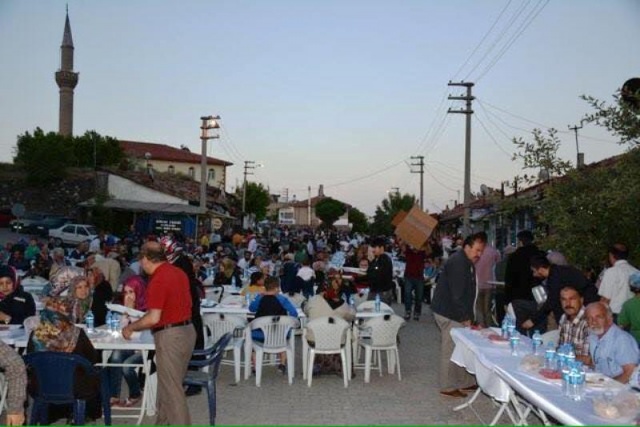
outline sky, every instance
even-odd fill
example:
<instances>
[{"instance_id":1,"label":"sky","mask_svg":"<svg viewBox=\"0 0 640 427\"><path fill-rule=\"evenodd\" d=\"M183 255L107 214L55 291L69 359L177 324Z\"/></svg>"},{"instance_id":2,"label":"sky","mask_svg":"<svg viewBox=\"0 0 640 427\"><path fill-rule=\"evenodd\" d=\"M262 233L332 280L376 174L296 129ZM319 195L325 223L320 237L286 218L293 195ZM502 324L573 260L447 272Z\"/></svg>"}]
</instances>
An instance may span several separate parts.
<instances>
[{"instance_id":1,"label":"sky","mask_svg":"<svg viewBox=\"0 0 640 427\"><path fill-rule=\"evenodd\" d=\"M66 1L1 0L0 13L0 162L12 162L17 135L39 128L57 132L59 97L53 73L58 69L67 3L75 48L75 70L81 74L75 92L74 135L90 130L112 137L187 147L200 153L200 116L221 115L219 138L208 142L208 155L235 163L228 169L227 192L242 183L244 160L264 165L247 178L266 185L272 193L305 199L323 184L325 195L350 203L370 216L390 191L419 195L420 174L411 172L411 155L425 157L424 208L437 213L463 196L465 115L446 113L464 107L464 102L446 99L448 95L461 96L463 88L446 86L450 80L475 82L472 122L471 191L478 192L482 184L495 188L524 172L520 163L511 160L514 136L530 140L533 127L555 127L562 142L558 155L575 163L576 147L574 132L567 130L592 109L579 97L584 93L608 101L627 79L640 76L640 2L633 0L403 0L396 2L373 0L270 0L179 1L157 0ZM602 129L586 124L579 134L579 145L588 163L621 153L626 149Z\"/></svg>"}]
</instances>

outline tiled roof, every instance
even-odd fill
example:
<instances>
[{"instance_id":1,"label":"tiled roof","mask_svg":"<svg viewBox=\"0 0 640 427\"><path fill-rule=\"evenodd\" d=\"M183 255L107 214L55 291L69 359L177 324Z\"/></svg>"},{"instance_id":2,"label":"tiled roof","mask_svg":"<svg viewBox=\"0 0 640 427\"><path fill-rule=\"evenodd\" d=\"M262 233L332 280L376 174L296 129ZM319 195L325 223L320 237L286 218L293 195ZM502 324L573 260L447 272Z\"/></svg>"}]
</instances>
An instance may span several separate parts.
<instances>
[{"instance_id":1,"label":"tiled roof","mask_svg":"<svg viewBox=\"0 0 640 427\"><path fill-rule=\"evenodd\" d=\"M185 163L200 164L202 155L191 152L187 150L170 146L163 144L135 141L119 140L121 146L126 155L131 157L143 159L146 153L150 153L152 161L157 160L171 161ZM207 157L207 165L213 165L230 166L234 163L211 157Z\"/></svg>"}]
</instances>

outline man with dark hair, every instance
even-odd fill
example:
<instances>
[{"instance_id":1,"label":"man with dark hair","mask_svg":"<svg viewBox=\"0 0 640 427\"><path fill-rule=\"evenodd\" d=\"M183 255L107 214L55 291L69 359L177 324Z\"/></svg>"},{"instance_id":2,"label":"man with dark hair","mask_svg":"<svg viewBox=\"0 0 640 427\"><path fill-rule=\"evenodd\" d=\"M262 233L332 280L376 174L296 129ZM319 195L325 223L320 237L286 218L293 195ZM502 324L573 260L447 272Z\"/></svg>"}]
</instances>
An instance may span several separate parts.
<instances>
[{"instance_id":1,"label":"man with dark hair","mask_svg":"<svg viewBox=\"0 0 640 427\"><path fill-rule=\"evenodd\" d=\"M627 262L629 254L628 248L624 244L616 243L608 249L608 258L611 265L604 273L599 289L599 293L602 302L609 305L614 316L615 321L622 308L623 303L633 296L629 288L629 279L631 275L640 271Z\"/></svg>"},{"instance_id":2,"label":"man with dark hair","mask_svg":"<svg viewBox=\"0 0 640 427\"><path fill-rule=\"evenodd\" d=\"M528 230L524 230L517 233L518 247L514 253L508 259L505 272L505 305L515 300L534 300L532 292L534 281L530 265L531 258L535 255L544 254L533 242L533 233Z\"/></svg>"},{"instance_id":3,"label":"man with dark hair","mask_svg":"<svg viewBox=\"0 0 640 427\"><path fill-rule=\"evenodd\" d=\"M485 235L478 233L469 236L465 239L462 248L449 258L443 268L438 280L431 306L436 323L441 333L440 394L451 397L466 397L466 391L472 391L475 387L473 377L463 368L454 364L450 360L454 345L450 334L451 328L470 326L475 318L475 302L477 290L475 264L479 259L486 244L486 239Z\"/></svg>"},{"instance_id":4,"label":"man with dark hair","mask_svg":"<svg viewBox=\"0 0 640 427\"><path fill-rule=\"evenodd\" d=\"M580 291L575 287L571 285L564 285L560 291L560 301L563 312L559 322L559 335L558 346L565 344L572 344L575 352L576 358L584 362L589 361L588 327L585 315L584 300Z\"/></svg>"},{"instance_id":5,"label":"man with dark hair","mask_svg":"<svg viewBox=\"0 0 640 427\"><path fill-rule=\"evenodd\" d=\"M369 284L369 289L368 300L374 299L376 295L380 295L381 301L391 306L393 299L393 265L391 259L385 252L385 239L381 237L376 237L372 242L371 246L374 258L369 264L367 272L367 280Z\"/></svg>"},{"instance_id":6,"label":"man with dark hair","mask_svg":"<svg viewBox=\"0 0 640 427\"><path fill-rule=\"evenodd\" d=\"M147 301L148 311L142 318L124 328L121 333L125 339L130 339L133 332L148 329L152 331L156 349L157 381L157 414L156 425L189 425L191 420L186 399L182 385L196 341L196 333L191 320L191 300L189 279L183 271L168 262L162 245L158 242L146 242L141 249L141 267L150 278L147 288Z\"/></svg>"}]
</instances>

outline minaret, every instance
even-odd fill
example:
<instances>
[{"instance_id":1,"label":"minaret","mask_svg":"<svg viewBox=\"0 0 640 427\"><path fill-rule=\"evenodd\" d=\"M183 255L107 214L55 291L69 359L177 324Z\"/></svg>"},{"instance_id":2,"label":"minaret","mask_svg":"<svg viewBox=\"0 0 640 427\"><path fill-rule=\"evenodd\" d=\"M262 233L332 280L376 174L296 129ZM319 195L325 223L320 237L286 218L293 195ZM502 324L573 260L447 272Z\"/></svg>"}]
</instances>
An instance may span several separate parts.
<instances>
[{"instance_id":1,"label":"minaret","mask_svg":"<svg viewBox=\"0 0 640 427\"><path fill-rule=\"evenodd\" d=\"M59 116L59 134L66 136L73 136L73 113L74 89L78 82L78 73L73 71L74 49L67 7L67 11L61 50L61 64L60 68L55 74L55 80L60 89Z\"/></svg>"}]
</instances>

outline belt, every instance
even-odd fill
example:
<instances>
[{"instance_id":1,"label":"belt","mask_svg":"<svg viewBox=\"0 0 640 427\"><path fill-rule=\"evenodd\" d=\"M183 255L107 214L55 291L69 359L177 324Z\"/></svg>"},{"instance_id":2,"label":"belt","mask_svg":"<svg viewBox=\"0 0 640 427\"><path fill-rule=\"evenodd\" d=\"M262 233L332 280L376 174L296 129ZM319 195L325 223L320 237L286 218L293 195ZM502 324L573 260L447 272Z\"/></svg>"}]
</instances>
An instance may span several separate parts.
<instances>
[{"instance_id":1,"label":"belt","mask_svg":"<svg viewBox=\"0 0 640 427\"><path fill-rule=\"evenodd\" d=\"M151 328L151 331L153 335L157 332L175 327L185 326L188 325L192 324L192 320L185 320L185 321L168 324L159 327Z\"/></svg>"}]
</instances>

